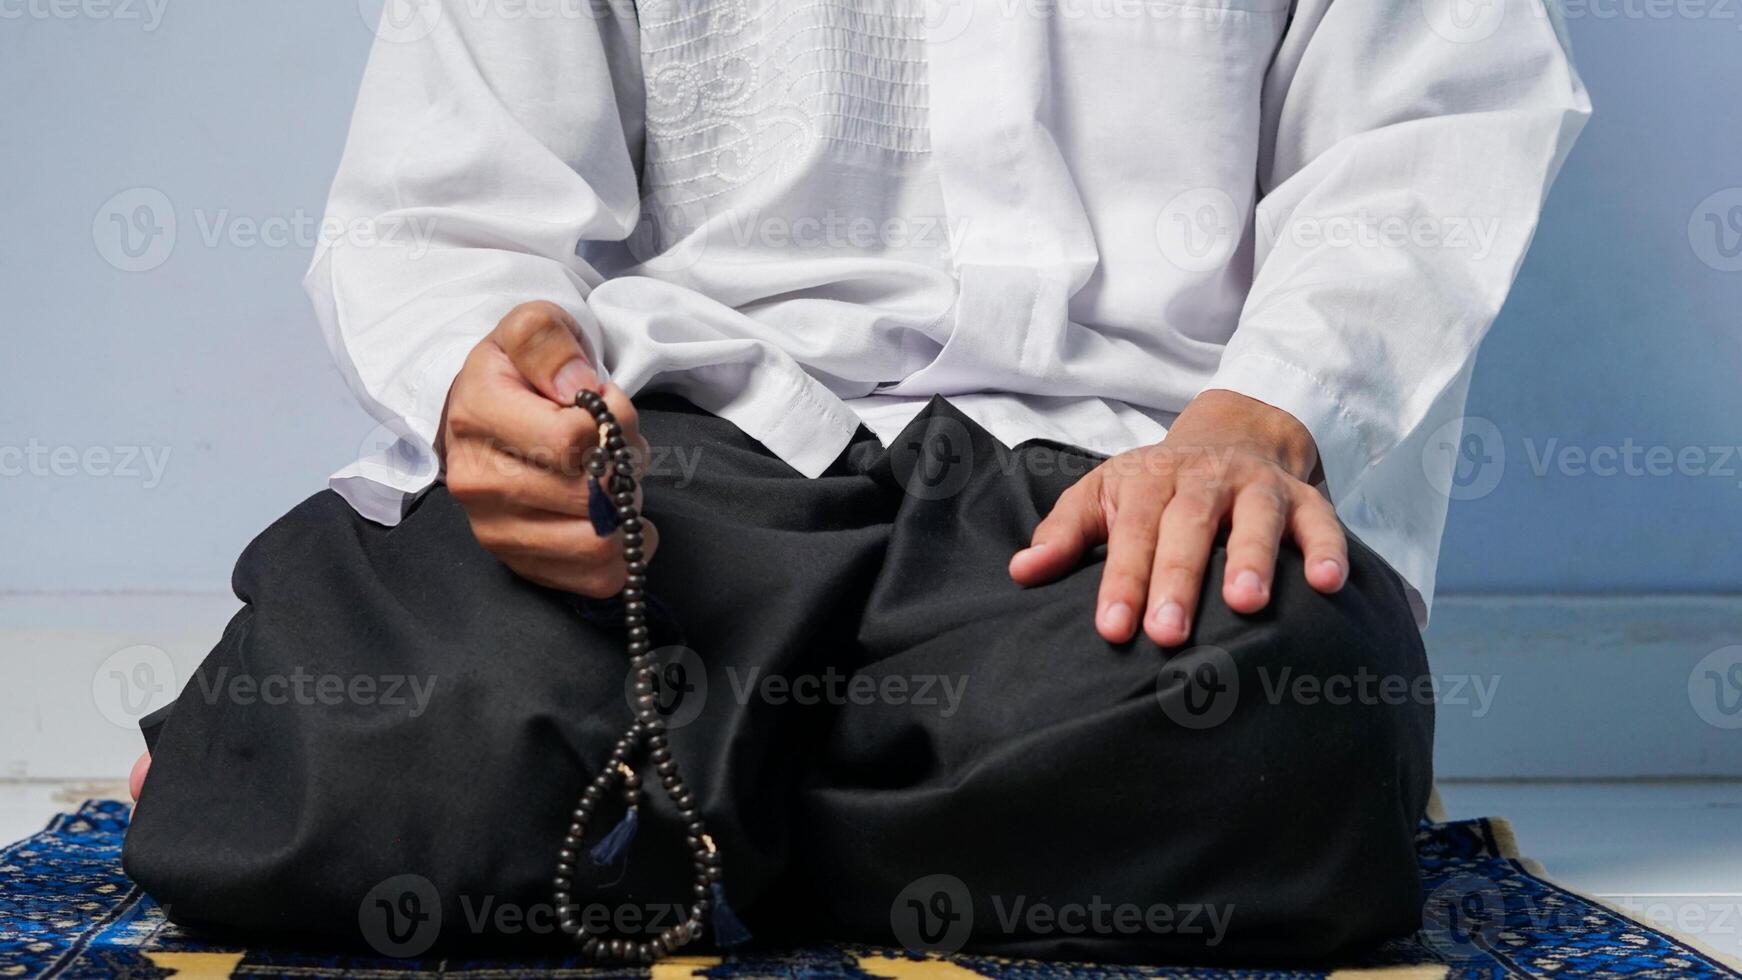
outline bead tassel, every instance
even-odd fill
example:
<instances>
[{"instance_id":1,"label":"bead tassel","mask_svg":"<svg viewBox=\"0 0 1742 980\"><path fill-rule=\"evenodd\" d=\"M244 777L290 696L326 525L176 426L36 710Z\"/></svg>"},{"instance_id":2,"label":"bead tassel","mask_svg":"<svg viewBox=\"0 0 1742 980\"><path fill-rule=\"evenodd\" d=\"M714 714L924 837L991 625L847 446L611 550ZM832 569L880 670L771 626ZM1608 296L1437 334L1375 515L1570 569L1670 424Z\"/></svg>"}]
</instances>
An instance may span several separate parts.
<instances>
[{"instance_id":1,"label":"bead tassel","mask_svg":"<svg viewBox=\"0 0 1742 980\"><path fill-rule=\"evenodd\" d=\"M713 908L712 918L715 941L721 947L732 947L749 942L752 937L750 933L726 901L723 884L716 879L710 886Z\"/></svg>"},{"instance_id":2,"label":"bead tassel","mask_svg":"<svg viewBox=\"0 0 1742 980\"><path fill-rule=\"evenodd\" d=\"M593 478L588 480L588 512L590 521L596 534L600 537L607 537L615 533L619 525L619 519L614 505L598 478Z\"/></svg>"},{"instance_id":3,"label":"bead tassel","mask_svg":"<svg viewBox=\"0 0 1742 980\"><path fill-rule=\"evenodd\" d=\"M621 821L589 851L590 860L597 867L607 867L613 865L623 856L634 839L639 824L638 807L632 805L628 809Z\"/></svg>"}]
</instances>

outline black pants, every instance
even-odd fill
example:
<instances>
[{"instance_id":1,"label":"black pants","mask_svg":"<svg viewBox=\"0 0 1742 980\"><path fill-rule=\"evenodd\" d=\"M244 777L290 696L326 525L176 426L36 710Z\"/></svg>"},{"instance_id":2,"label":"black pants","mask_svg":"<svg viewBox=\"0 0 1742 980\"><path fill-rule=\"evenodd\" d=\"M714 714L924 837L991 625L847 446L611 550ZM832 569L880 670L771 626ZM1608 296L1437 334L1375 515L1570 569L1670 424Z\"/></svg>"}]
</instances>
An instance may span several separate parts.
<instances>
[{"instance_id":1,"label":"black pants","mask_svg":"<svg viewBox=\"0 0 1742 980\"><path fill-rule=\"evenodd\" d=\"M1038 442L1010 450L939 399L886 451L864 431L823 478L807 481L731 425L668 397L643 399L642 424L655 449L644 506L663 536L648 582L667 659L660 692L675 751L718 839L734 904L759 939L859 941L1081 959L1299 963L1334 956L1417 927L1421 895L1412 839L1430 788L1432 718L1422 646L1397 577L1357 541L1347 588L1325 597L1305 585L1298 551L1284 550L1268 609L1235 615L1208 586L1189 647L1104 643L1092 628L1100 555L1057 583L1025 591L1006 576L1007 561L1063 490L1098 461L1085 452ZM363 521L331 492L312 497L255 539L238 562L233 587L246 604L153 736L156 758L125 847L126 868L179 922L364 938L386 953L417 953L437 938L556 943L548 885L572 802L627 723L626 660L610 608L524 583L478 546L458 505L438 487L395 529ZM595 895L616 924L658 930L667 906L688 902L688 860L657 792L627 867L603 873ZM1207 574L1219 584L1224 553L1218 548Z\"/></svg>"}]
</instances>

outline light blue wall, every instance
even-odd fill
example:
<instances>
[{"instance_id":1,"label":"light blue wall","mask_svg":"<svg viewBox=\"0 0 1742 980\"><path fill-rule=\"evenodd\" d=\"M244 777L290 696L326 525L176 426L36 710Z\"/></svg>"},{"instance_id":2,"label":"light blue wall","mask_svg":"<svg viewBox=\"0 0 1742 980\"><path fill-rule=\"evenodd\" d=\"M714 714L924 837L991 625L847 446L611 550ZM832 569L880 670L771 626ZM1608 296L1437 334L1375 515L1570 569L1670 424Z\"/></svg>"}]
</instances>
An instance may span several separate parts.
<instances>
[{"instance_id":1,"label":"light blue wall","mask_svg":"<svg viewBox=\"0 0 1742 980\"><path fill-rule=\"evenodd\" d=\"M5 0L0 11L0 216L0 448L141 447L168 461L160 482L120 475L55 475L53 456L39 455L34 473L0 477L0 590L222 589L235 554L258 529L310 491L372 436L373 423L353 407L327 356L297 285L309 248L206 243L207 228L246 229L245 221L317 220L371 35L355 3L82 2L71 20L29 13L63 8ZM1542 445L1707 447L1742 444L1742 274L1703 265L1687 232L1697 204L1720 189L1742 187L1742 14L1713 0L1704 16L1598 16L1654 6L1638 0L1598 0L1572 8L1570 32L1598 112L1556 189L1541 236L1478 371L1471 410L1496 424L1506 465L1493 493L1454 505L1442 577L1445 591L1733 590L1742 577L1742 460L1728 459L1731 476L1535 476L1529 450ZM111 195L144 186L166 194L178 223L175 251L154 271L126 274L107 262L92 224Z\"/></svg>"}]
</instances>

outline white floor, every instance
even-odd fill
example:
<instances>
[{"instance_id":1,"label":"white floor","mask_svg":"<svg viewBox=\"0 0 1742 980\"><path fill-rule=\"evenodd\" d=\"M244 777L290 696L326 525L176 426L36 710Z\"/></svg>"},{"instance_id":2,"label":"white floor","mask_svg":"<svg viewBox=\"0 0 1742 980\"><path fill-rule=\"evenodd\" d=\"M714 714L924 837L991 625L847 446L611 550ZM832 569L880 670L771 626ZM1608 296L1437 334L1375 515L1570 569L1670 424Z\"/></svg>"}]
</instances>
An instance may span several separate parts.
<instances>
[{"instance_id":1,"label":"white floor","mask_svg":"<svg viewBox=\"0 0 1742 980\"><path fill-rule=\"evenodd\" d=\"M1450 818L1502 815L1514 826L1523 853L1543 864L1552 878L1567 886L1630 910L1635 915L1700 939L1716 952L1742 961L1742 781L1728 782L1625 782L1553 783L1445 782L1440 789ZM0 842L18 839L40 830L52 816L87 798L125 795L120 783L28 781L0 781Z\"/></svg>"}]
</instances>

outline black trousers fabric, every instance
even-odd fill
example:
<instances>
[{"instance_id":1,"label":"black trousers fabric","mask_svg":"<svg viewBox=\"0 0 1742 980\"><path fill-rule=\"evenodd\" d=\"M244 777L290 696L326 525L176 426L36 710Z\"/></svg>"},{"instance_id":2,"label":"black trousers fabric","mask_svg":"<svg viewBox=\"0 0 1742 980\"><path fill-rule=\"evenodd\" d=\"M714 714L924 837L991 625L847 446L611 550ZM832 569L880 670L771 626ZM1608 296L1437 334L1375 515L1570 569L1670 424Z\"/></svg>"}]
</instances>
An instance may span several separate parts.
<instances>
[{"instance_id":1,"label":"black trousers fabric","mask_svg":"<svg viewBox=\"0 0 1742 980\"><path fill-rule=\"evenodd\" d=\"M1046 442L1006 448L940 398L886 450L864 430L822 478L805 479L731 425L668 396L641 399L644 430L655 448L644 508L662 532L649 583L663 660L660 696L676 754L719 842L733 903L760 941L843 940L1014 955L1156 962L1306 963L1344 954L1418 926L1421 896L1413 840L1431 785L1432 710L1423 648L1397 576L1354 540L1348 586L1327 597L1304 584L1299 553L1285 548L1268 609L1236 615L1207 587L1190 646L1108 645L1092 628L1100 555L1053 585L1020 589L1005 566L1060 494L1099 458ZM493 939L554 948L549 885L572 803L629 721L624 642L610 602L586 602L523 582L478 546L458 505L437 487L394 529L363 521L330 491L307 500L263 533L239 559L233 587L246 604L153 735L154 763L125 846L125 868L178 922L361 939L394 956L429 946ZM621 928L658 930L688 897L689 870L672 812L650 775L650 808L626 866L601 870L586 899ZM1220 583L1224 554L1218 546L1208 580Z\"/></svg>"}]
</instances>

